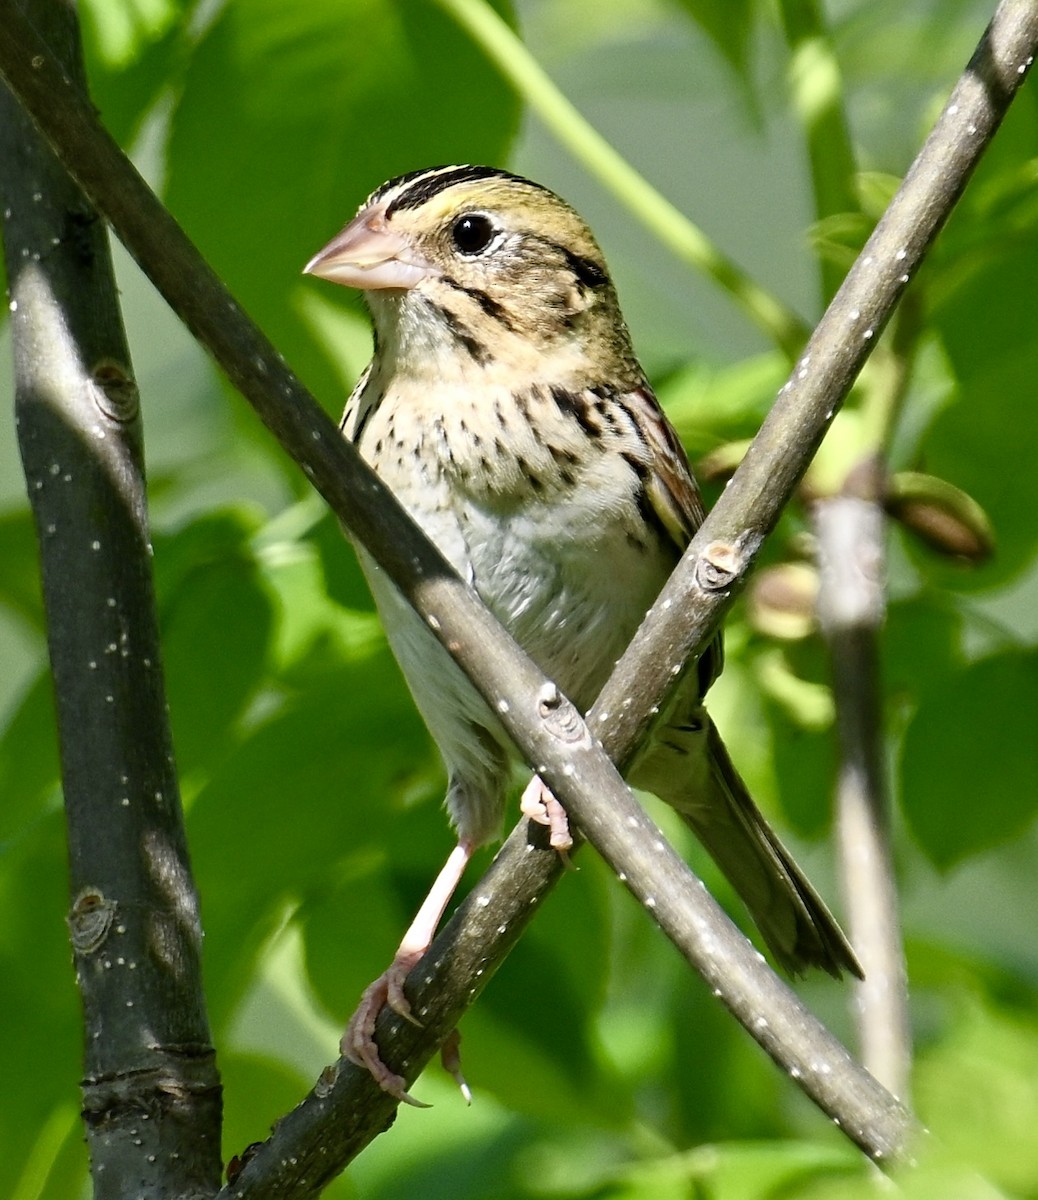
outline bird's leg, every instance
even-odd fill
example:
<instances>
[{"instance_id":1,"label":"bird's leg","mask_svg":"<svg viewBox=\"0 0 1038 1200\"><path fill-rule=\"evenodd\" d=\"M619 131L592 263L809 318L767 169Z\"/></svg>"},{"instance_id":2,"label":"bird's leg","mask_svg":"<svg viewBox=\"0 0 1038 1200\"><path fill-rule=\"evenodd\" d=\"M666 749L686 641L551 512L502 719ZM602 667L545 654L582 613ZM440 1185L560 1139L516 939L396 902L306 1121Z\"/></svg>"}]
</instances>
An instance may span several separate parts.
<instances>
[{"instance_id":1,"label":"bird's leg","mask_svg":"<svg viewBox=\"0 0 1038 1200\"><path fill-rule=\"evenodd\" d=\"M520 809L526 817L550 829L549 844L564 857L573 844L566 812L561 804L538 776L534 776L523 792L520 802Z\"/></svg>"},{"instance_id":2,"label":"bird's leg","mask_svg":"<svg viewBox=\"0 0 1038 1200\"><path fill-rule=\"evenodd\" d=\"M388 969L366 988L340 1042L340 1052L351 1062L368 1070L382 1089L402 1101L420 1107L425 1107L407 1093L405 1080L391 1071L382 1061L374 1037L375 1024L379 1013L385 1005L417 1026L421 1024L414 1015L402 988L407 975L428 949L444 911L458 885L475 848L474 843L463 840L452 851L402 940Z\"/></svg>"}]
</instances>

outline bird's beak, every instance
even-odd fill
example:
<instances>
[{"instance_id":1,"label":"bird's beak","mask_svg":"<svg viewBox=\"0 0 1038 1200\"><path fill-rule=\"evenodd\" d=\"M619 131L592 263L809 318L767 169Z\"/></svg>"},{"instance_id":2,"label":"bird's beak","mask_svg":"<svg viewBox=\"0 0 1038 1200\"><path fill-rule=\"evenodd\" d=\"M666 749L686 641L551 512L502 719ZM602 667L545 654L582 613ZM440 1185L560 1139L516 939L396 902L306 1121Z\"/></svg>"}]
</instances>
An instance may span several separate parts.
<instances>
[{"instance_id":1,"label":"bird's beak","mask_svg":"<svg viewBox=\"0 0 1038 1200\"><path fill-rule=\"evenodd\" d=\"M415 251L408 239L388 229L383 205L375 205L366 208L307 263L303 272L347 286L366 290L385 289L409 289L434 272L432 265Z\"/></svg>"}]
</instances>

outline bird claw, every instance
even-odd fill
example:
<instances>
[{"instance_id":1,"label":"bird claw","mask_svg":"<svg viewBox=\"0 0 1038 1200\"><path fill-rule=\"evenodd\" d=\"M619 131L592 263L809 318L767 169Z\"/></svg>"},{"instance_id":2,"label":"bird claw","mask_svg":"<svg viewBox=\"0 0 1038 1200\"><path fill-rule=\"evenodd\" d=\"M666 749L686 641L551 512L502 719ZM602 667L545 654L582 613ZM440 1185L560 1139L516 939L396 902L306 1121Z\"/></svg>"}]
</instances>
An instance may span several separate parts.
<instances>
[{"instance_id":1,"label":"bird claw","mask_svg":"<svg viewBox=\"0 0 1038 1200\"><path fill-rule=\"evenodd\" d=\"M401 1102L420 1108L431 1107L412 1096L406 1089L406 1080L389 1069L382 1060L374 1036L375 1026L379 1013L386 1006L419 1028L422 1024L413 1014L409 1003L403 991L403 984L411 968L420 956L398 955L388 969L365 989L340 1041L340 1052L344 1058L369 1072L381 1089Z\"/></svg>"},{"instance_id":2,"label":"bird claw","mask_svg":"<svg viewBox=\"0 0 1038 1200\"><path fill-rule=\"evenodd\" d=\"M365 990L340 1042L340 1050L344 1058L368 1071L382 1089L399 1100L416 1107L429 1107L406 1092L406 1080L391 1071L382 1061L373 1035L380 1010L386 1006L419 1028L423 1024L413 1014L402 987L410 971L426 952L447 904L473 852L474 843L462 838L449 856L403 939L389 968ZM458 1068L456 1043L453 1052L455 1076L465 1095L467 1090Z\"/></svg>"},{"instance_id":3,"label":"bird claw","mask_svg":"<svg viewBox=\"0 0 1038 1200\"><path fill-rule=\"evenodd\" d=\"M550 829L549 843L560 855L568 865L567 851L572 848L573 842L565 809L539 777L535 776L525 788L520 801L520 810L529 819Z\"/></svg>"},{"instance_id":4,"label":"bird claw","mask_svg":"<svg viewBox=\"0 0 1038 1200\"><path fill-rule=\"evenodd\" d=\"M419 960L420 955L402 957L398 956L382 978L386 982L385 994L382 999L382 1004L388 1005L392 1010L417 1028L422 1028L422 1023L413 1013L410 1003L403 990L403 985L411 969Z\"/></svg>"},{"instance_id":5,"label":"bird claw","mask_svg":"<svg viewBox=\"0 0 1038 1200\"><path fill-rule=\"evenodd\" d=\"M440 1054L441 1062L445 1070L453 1077L459 1088L466 1103L472 1105L472 1092L461 1070L460 1049L461 1036L459 1030L455 1028L447 1037L441 1047Z\"/></svg>"},{"instance_id":6,"label":"bird claw","mask_svg":"<svg viewBox=\"0 0 1038 1200\"><path fill-rule=\"evenodd\" d=\"M375 1024L382 1009L387 1006L417 1027L422 1024L413 1014L403 990L403 983L416 959L409 955L398 957L389 968L366 989L340 1041L340 1052L348 1061L368 1071L381 1089L401 1102L417 1108L432 1107L409 1094L405 1078L390 1070L382 1060L374 1036ZM443 1067L455 1080L466 1103L472 1104L472 1092L461 1070L460 1047L460 1033L456 1028L448 1036L441 1047L440 1056Z\"/></svg>"}]
</instances>

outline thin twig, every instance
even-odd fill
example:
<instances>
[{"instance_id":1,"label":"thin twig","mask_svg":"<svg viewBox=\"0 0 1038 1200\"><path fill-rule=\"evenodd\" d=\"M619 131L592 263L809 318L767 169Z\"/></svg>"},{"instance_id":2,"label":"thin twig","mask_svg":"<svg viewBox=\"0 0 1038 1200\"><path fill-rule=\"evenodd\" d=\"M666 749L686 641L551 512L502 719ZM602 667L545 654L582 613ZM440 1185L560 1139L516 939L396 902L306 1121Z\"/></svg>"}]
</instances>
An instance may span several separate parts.
<instances>
[{"instance_id":1,"label":"thin twig","mask_svg":"<svg viewBox=\"0 0 1038 1200\"><path fill-rule=\"evenodd\" d=\"M905 399L919 335L920 296L914 291L905 297L883 347L872 360L859 411L862 416L862 459L847 475L839 495L819 499L811 511L817 535L820 582L818 608L820 631L829 649L840 751L836 788L836 827L840 882L849 932L866 977L854 985L854 1015L862 1060L871 1073L904 1102L910 1101L911 1037L907 974L894 866L880 668L880 641L885 612L883 589L887 519L881 500L887 479L889 449Z\"/></svg>"},{"instance_id":2,"label":"thin twig","mask_svg":"<svg viewBox=\"0 0 1038 1200\"><path fill-rule=\"evenodd\" d=\"M830 653L840 752L837 786L837 821L842 883L851 939L866 977L855 985L857 1020L863 1061L869 1071L898 1097L907 1098L911 1051L906 972L893 871L878 642L884 615L884 543L886 520L878 495L883 466L875 460L854 472L855 492L821 499L812 508L817 534L820 584L817 610L821 632Z\"/></svg>"},{"instance_id":3,"label":"thin twig","mask_svg":"<svg viewBox=\"0 0 1038 1200\"><path fill-rule=\"evenodd\" d=\"M220 1091L202 994L198 908L188 860L166 712L150 563L139 407L123 330L105 228L6 87L0 85L0 185L15 364L18 438L40 545L50 657L57 701L72 901L69 921L76 974L84 1009L85 1061L83 1108L96 1198L121 1198L131 1191L143 1197L212 1195L220 1181ZM28 7L75 79L83 80L74 7L35 0Z\"/></svg>"}]
</instances>

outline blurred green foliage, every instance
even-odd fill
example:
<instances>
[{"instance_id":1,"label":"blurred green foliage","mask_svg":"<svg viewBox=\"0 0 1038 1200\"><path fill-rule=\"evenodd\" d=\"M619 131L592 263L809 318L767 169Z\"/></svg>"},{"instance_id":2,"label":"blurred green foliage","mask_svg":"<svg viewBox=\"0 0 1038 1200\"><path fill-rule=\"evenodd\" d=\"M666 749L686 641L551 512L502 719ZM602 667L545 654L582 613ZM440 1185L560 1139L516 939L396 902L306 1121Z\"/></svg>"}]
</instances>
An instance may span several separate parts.
<instances>
[{"instance_id":1,"label":"blurred green foliage","mask_svg":"<svg viewBox=\"0 0 1038 1200\"><path fill-rule=\"evenodd\" d=\"M449 846L438 762L380 634L350 548L303 480L124 262L125 309L144 399L166 674L193 859L202 896L208 1000L227 1090L226 1154L258 1139L319 1073L360 990L382 967ZM936 1138L919 1171L901 1181L908 1197L1038 1197L1038 952L1034 938L1038 753L1037 473L1038 102L1026 87L916 286L906 402L892 439L891 466L937 474L973 494L993 519L999 550L989 564L968 572L893 532L885 661L898 848L917 1046L916 1103ZM752 435L784 375L784 361L717 291L668 259L607 191L560 155L472 45L430 0L224 0L86 0L83 12L94 101L198 243L328 407L335 411L367 355L366 325L356 300L299 278L300 267L382 179L441 160L504 162L557 188L590 217L613 263L635 338L693 457ZM434 1070L415 1089L437 1107L406 1111L329 1192L336 1197L673 1198L862 1197L883 1191L851 1148L764 1059L587 851L463 1025L467 1070L477 1097L469 1111ZM532 51L596 125L754 276L809 319L817 314L821 261L859 243L888 176L902 173L991 12L981 0L833 0L824 6L858 170L859 213L817 211L804 133L790 99L783 29L770 5L693 0L522 0L515 15ZM4 416L0 441L0 1018L3 1022L0 1191L18 1200L65 1200L85 1193L85 1161L77 1110L79 1016L68 960L60 789L31 524L19 492L12 422ZM824 654L813 640L776 644L736 614L712 707L761 803L806 839L827 827L833 760ZM814 980L803 986L809 1002L849 1040L848 990ZM794 506L769 551L775 561L803 542L805 511ZM849 412L836 429L853 451L865 423ZM811 873L825 876L824 849L803 847Z\"/></svg>"}]
</instances>

